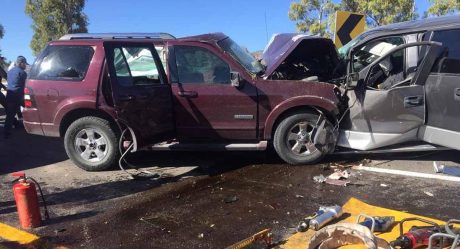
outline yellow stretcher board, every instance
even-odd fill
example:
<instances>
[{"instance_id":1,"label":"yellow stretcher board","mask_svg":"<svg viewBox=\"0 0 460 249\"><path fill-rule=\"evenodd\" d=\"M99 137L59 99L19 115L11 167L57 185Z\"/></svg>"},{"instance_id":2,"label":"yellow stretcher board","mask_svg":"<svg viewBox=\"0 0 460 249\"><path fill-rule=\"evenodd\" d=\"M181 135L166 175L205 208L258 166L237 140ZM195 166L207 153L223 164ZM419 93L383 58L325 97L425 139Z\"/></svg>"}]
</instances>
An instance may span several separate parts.
<instances>
[{"instance_id":1,"label":"yellow stretcher board","mask_svg":"<svg viewBox=\"0 0 460 249\"><path fill-rule=\"evenodd\" d=\"M431 221L441 225L443 225L447 222L430 218L399 211L370 205L354 198L351 198L344 204L343 209L344 215L350 214L349 217L339 222L340 223L355 223L358 215L363 213L370 216L394 216L396 222L406 218L416 217ZM280 248L287 249L305 249L310 238L314 235L315 231L309 230L305 232L297 233L290 237L284 245L280 246ZM395 240L399 235L399 224L396 224L392 230L386 233L373 233L378 237L384 239L389 242ZM406 232L413 226L426 226L426 224L418 221L410 221L404 223L404 232ZM340 248L355 249L367 248L360 245L354 245L352 246L346 246Z\"/></svg>"}]
</instances>

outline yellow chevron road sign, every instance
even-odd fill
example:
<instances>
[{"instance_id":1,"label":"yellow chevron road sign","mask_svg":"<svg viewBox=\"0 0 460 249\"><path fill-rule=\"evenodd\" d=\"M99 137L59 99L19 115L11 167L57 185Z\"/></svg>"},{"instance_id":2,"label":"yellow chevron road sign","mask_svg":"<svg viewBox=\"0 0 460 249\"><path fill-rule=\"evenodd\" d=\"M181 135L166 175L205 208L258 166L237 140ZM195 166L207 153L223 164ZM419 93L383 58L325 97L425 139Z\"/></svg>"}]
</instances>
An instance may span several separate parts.
<instances>
[{"instance_id":1,"label":"yellow chevron road sign","mask_svg":"<svg viewBox=\"0 0 460 249\"><path fill-rule=\"evenodd\" d=\"M365 28L365 18L363 14L349 12L343 11L337 11L336 14L335 28L334 41L337 48L342 47L354 38L363 32Z\"/></svg>"}]
</instances>

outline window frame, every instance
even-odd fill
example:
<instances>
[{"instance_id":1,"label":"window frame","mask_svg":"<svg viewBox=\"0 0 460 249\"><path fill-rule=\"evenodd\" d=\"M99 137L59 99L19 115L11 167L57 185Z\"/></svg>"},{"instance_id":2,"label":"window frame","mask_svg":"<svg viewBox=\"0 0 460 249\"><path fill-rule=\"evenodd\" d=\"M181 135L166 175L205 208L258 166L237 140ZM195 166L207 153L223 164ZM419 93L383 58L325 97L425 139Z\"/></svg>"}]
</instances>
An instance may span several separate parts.
<instances>
[{"instance_id":1,"label":"window frame","mask_svg":"<svg viewBox=\"0 0 460 249\"><path fill-rule=\"evenodd\" d=\"M88 72L93 61L94 57L96 53L96 50L94 45L67 45L59 44L57 45L49 45L41 52L32 66L31 70L29 74L29 79L35 80L48 81L60 81L77 82L81 82L85 80L88 74ZM91 55L87 66L83 76L78 78L74 77L64 77L46 78L38 77L38 72L43 62L44 58L50 54L49 50L54 47L75 47L90 48L91 50Z\"/></svg>"}]
</instances>

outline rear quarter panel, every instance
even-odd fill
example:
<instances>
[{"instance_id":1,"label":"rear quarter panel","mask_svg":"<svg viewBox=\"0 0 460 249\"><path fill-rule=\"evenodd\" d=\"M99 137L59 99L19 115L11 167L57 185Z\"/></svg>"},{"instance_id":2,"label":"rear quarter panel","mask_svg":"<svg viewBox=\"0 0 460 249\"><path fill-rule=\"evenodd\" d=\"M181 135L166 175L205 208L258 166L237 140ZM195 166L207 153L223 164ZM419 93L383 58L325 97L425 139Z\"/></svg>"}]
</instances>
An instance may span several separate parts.
<instances>
[{"instance_id":1,"label":"rear quarter panel","mask_svg":"<svg viewBox=\"0 0 460 249\"><path fill-rule=\"evenodd\" d=\"M39 114L28 114L25 121L30 122L37 122L34 120L28 120L39 118L38 122L41 123L44 135L49 136L59 136L59 126L61 121L65 114L72 110L80 108L86 108L95 109L97 101L97 91L104 59L104 53L102 43L98 43L83 41L74 41L71 45L89 45L94 49L94 53L84 79L82 81L50 80L42 80L28 79L26 86L32 90L36 105L36 111ZM50 42L50 45L61 45L63 44L70 45L61 41ZM34 110L25 110L31 112Z\"/></svg>"}]
</instances>

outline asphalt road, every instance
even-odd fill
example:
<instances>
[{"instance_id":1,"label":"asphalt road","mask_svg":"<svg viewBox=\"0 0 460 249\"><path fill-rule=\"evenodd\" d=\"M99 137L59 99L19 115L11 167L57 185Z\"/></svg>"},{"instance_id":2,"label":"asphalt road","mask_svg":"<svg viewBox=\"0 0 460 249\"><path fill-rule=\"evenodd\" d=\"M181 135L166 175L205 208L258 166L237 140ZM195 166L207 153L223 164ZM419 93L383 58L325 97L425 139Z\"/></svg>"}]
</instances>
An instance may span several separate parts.
<instances>
[{"instance_id":1,"label":"asphalt road","mask_svg":"<svg viewBox=\"0 0 460 249\"><path fill-rule=\"evenodd\" d=\"M281 243L292 234L301 218L317 210L320 205L343 204L351 197L376 205L440 219L460 218L458 191L459 183L373 173L353 171L350 179L353 185L342 187L316 183L311 179L316 175L333 173L322 168L330 164L357 165L361 163L375 167L393 168L432 173L432 160L444 161L450 164L460 163L459 152L454 151L430 153L416 153L391 155L339 157L331 156L321 165L295 167L284 164L271 152L218 153L210 152L163 152L139 153L129 157L130 161L160 175L158 179L130 180L125 173L119 170L100 172L86 172L73 165L66 157L61 140L30 135L17 129L9 140L0 139L0 222L18 227L17 216L11 191L11 172L22 170L39 181L44 189L51 216L44 226L31 231L56 244L76 248L222 248L265 228L273 228L275 242Z\"/></svg>"}]
</instances>

